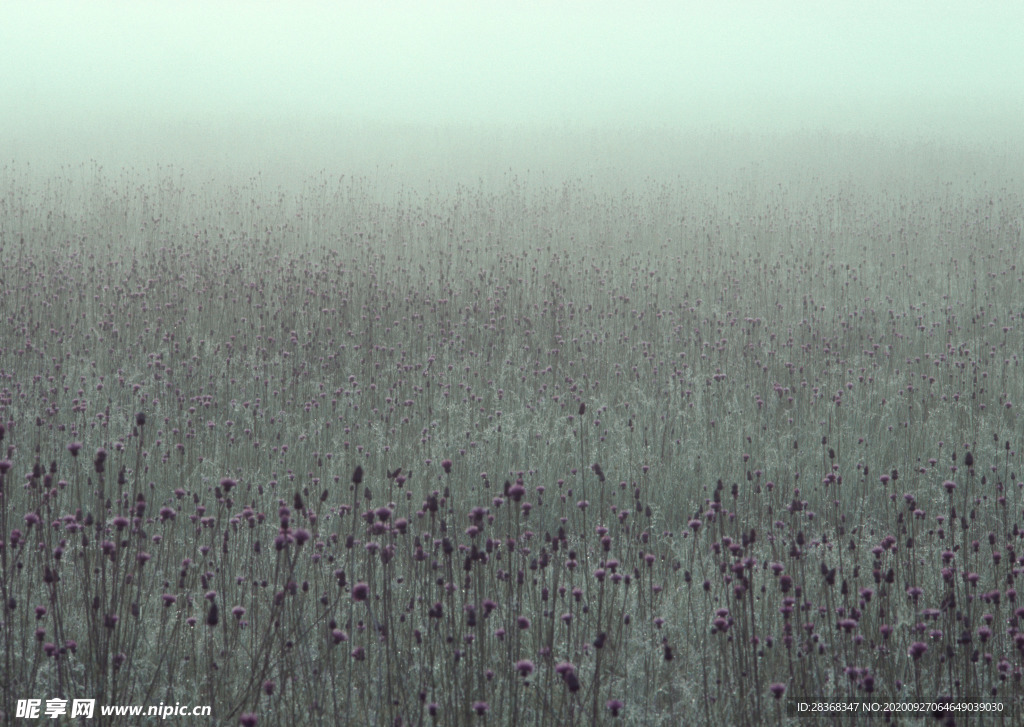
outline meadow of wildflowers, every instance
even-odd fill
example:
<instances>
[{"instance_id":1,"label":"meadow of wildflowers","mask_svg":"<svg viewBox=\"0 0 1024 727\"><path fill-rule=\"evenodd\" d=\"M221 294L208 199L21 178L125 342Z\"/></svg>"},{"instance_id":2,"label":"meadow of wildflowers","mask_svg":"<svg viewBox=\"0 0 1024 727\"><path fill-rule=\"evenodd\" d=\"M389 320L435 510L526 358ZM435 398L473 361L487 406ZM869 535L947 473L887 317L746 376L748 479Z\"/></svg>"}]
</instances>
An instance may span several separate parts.
<instances>
[{"instance_id":1,"label":"meadow of wildflowers","mask_svg":"<svg viewBox=\"0 0 1024 727\"><path fill-rule=\"evenodd\" d=\"M1015 589L1022 565L1024 350L1024 188L944 169L939 163L880 183L855 169L734 184L658 181L622 187L505 179L502 184L380 196L368 180L324 176L298 193L268 192L260 182L205 188L167 174L77 172L41 178L8 166L0 177L0 632L0 710L11 720L18 698L93 697L110 704L210 704L214 724L533 725L646 724L1019 724L1024 717L1024 602ZM813 714L798 711L800 702L920 703L1000 705L987 713Z\"/></svg>"}]
</instances>

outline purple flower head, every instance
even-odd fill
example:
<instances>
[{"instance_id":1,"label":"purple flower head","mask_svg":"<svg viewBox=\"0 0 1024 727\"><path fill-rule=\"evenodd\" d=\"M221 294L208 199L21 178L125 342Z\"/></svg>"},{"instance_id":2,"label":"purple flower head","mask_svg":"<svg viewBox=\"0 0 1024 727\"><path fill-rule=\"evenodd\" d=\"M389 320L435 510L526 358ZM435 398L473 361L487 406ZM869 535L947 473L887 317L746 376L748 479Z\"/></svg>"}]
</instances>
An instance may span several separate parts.
<instances>
[{"instance_id":1,"label":"purple flower head","mask_svg":"<svg viewBox=\"0 0 1024 727\"><path fill-rule=\"evenodd\" d=\"M369 594L369 586L364 582L358 582L353 587L351 593L353 601L365 601Z\"/></svg>"}]
</instances>

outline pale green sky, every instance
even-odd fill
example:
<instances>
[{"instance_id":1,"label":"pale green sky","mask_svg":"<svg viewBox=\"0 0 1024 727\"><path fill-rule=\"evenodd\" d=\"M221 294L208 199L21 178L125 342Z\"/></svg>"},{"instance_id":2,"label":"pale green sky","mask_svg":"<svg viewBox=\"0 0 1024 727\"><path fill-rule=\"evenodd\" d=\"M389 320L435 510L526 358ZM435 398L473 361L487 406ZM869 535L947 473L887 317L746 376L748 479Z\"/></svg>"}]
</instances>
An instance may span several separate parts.
<instances>
[{"instance_id":1,"label":"pale green sky","mask_svg":"<svg viewBox=\"0 0 1024 727\"><path fill-rule=\"evenodd\" d=\"M645 2L571 1L280 1L8 0L0 5L0 131L29 147L82 134L142 135L156 129L228 126L246 132L276 124L306 126L327 121L520 126L525 125L720 128L756 131L799 128L883 132L916 136L1016 133L1024 110L1023 2L1009 1L890 0Z\"/></svg>"}]
</instances>

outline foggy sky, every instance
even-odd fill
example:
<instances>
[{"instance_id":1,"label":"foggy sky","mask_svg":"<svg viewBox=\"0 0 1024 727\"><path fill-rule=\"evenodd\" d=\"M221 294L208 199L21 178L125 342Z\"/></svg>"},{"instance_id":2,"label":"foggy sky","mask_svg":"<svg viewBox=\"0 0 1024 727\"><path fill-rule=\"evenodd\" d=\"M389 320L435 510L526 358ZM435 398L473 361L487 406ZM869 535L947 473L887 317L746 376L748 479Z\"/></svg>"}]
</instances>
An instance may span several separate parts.
<instances>
[{"instance_id":1,"label":"foggy sky","mask_svg":"<svg viewBox=\"0 0 1024 727\"><path fill-rule=\"evenodd\" d=\"M402 133L418 133L429 147L430 130L468 128L509 139L527 129L551 129L561 133L657 128L762 132L797 130L870 133L894 137L959 139L982 144L1018 136L1024 111L1024 57L1016 45L1024 34L1024 3L923 0L814 2L738 0L708 2L502 1L263 2L232 0L130 2L9 0L0 6L0 128L2 161L107 159L141 164L264 154L314 161L333 155L330 129L351 128L364 158L402 163Z\"/></svg>"}]
</instances>

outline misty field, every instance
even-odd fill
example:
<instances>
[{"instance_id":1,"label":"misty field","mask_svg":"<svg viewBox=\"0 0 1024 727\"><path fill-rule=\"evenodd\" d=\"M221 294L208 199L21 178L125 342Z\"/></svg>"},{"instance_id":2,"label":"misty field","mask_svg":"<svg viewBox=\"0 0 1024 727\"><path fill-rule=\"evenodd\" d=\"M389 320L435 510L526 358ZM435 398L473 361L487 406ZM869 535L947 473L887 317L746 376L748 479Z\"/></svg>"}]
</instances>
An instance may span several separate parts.
<instances>
[{"instance_id":1,"label":"misty field","mask_svg":"<svg viewBox=\"0 0 1024 727\"><path fill-rule=\"evenodd\" d=\"M1024 189L964 173L963 159L880 181L858 167L722 185L683 180L600 186L581 180L550 184L509 173L502 183L382 194L372 180L323 174L289 193L256 176L233 186L195 183L172 171L108 173L89 165L42 177L8 165L0 174L0 560L3 714L13 723L19 700L96 699L98 705L210 705L212 718L168 717L167 724L572 725L780 724L1020 724L1024 716L1024 603L1014 584L1023 567L1024 389ZM801 703L935 707L894 714L801 712ZM162 724L160 718L110 718L106 724Z\"/></svg>"}]
</instances>

